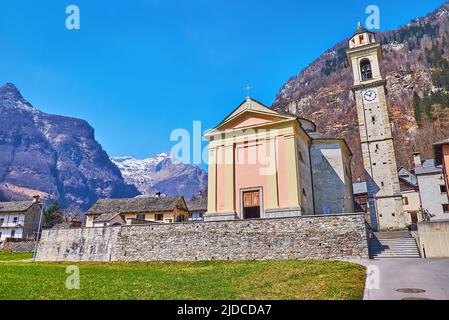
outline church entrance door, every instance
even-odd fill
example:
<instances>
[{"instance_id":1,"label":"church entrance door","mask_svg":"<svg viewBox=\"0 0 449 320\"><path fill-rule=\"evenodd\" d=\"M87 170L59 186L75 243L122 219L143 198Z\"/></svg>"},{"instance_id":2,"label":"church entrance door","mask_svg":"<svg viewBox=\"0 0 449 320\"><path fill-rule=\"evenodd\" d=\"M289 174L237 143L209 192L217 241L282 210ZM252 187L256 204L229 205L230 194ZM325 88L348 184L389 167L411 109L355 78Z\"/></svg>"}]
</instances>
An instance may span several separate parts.
<instances>
[{"instance_id":1,"label":"church entrance door","mask_svg":"<svg viewBox=\"0 0 449 320\"><path fill-rule=\"evenodd\" d=\"M249 191L243 193L243 218L246 219L259 219L261 216L261 196L260 191Z\"/></svg>"}]
</instances>

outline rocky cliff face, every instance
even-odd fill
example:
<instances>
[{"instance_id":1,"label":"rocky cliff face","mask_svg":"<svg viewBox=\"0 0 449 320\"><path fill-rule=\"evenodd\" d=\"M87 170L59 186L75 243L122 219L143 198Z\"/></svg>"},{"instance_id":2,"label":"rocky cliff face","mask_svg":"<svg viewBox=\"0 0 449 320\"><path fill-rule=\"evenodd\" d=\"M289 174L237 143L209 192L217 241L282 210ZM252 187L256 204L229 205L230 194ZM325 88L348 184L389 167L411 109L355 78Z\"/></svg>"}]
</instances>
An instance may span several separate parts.
<instances>
[{"instance_id":1,"label":"rocky cliff face","mask_svg":"<svg viewBox=\"0 0 449 320\"><path fill-rule=\"evenodd\" d=\"M111 159L121 171L127 183L135 185L142 194L147 195L153 195L157 192L170 196L183 195L187 201L197 195L200 191L204 191L207 187L207 173L199 167L175 162L169 153L163 153L143 160L132 157L116 157Z\"/></svg>"},{"instance_id":2,"label":"rocky cliff face","mask_svg":"<svg viewBox=\"0 0 449 320\"><path fill-rule=\"evenodd\" d=\"M29 198L34 195L38 194L49 199L59 200L62 206L76 209L87 210L98 198L119 197L133 197L139 194L135 187L126 184L119 170L110 160L107 154L96 141L94 135L94 129L85 121L77 119L47 114L36 109L24 99L16 87L10 83L0 87L0 198L11 200L19 200Z\"/></svg>"},{"instance_id":3,"label":"rocky cliff face","mask_svg":"<svg viewBox=\"0 0 449 320\"><path fill-rule=\"evenodd\" d=\"M448 40L449 30L449 4L445 3L441 8L423 18L416 19L397 30L377 33L377 40L382 41L385 57L381 65L383 76L388 82L390 116L393 126L398 165L412 167L412 152L421 151L425 157L432 157L432 142L449 137L449 44ZM298 75L290 79L279 92L273 107L278 110L292 113L316 121L320 132L345 137L354 153L353 172L354 178L363 177L363 163L360 148L360 140L355 102L350 89L353 82L352 73L347 63L345 51L349 43L345 40L326 52Z\"/></svg>"}]
</instances>

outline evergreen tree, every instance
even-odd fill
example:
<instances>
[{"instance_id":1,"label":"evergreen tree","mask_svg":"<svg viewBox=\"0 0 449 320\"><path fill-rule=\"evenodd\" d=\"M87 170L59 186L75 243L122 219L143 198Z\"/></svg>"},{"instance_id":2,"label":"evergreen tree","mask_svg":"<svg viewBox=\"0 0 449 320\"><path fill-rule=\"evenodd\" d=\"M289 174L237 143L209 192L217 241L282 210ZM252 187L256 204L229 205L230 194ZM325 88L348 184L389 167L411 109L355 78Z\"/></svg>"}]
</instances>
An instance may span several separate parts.
<instances>
[{"instance_id":1,"label":"evergreen tree","mask_svg":"<svg viewBox=\"0 0 449 320\"><path fill-rule=\"evenodd\" d=\"M417 92L415 91L413 95L413 104L415 116L416 121L420 126L421 118L421 99Z\"/></svg>"},{"instance_id":2,"label":"evergreen tree","mask_svg":"<svg viewBox=\"0 0 449 320\"><path fill-rule=\"evenodd\" d=\"M49 227L53 227L58 224L64 222L64 217L60 210L60 206L58 202L54 202L45 210L44 215L44 221L45 225Z\"/></svg>"},{"instance_id":3,"label":"evergreen tree","mask_svg":"<svg viewBox=\"0 0 449 320\"><path fill-rule=\"evenodd\" d=\"M428 93L425 93L423 98L422 103L421 110L423 110L429 120L434 120L433 118L432 109L432 105L433 105L431 97Z\"/></svg>"}]
</instances>

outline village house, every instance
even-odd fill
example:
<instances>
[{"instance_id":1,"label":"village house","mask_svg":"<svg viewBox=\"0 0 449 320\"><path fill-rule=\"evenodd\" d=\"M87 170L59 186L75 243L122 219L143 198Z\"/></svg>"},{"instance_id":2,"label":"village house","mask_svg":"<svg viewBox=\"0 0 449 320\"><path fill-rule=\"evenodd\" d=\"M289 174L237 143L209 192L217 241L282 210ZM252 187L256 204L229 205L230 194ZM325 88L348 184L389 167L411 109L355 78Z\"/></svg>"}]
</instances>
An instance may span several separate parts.
<instances>
[{"instance_id":1,"label":"village house","mask_svg":"<svg viewBox=\"0 0 449 320\"><path fill-rule=\"evenodd\" d=\"M442 166L437 166L433 159L422 160L420 153L414 153L415 174L417 177L422 205L423 213L433 220L449 219L449 201L446 182Z\"/></svg>"},{"instance_id":2,"label":"village house","mask_svg":"<svg viewBox=\"0 0 449 320\"><path fill-rule=\"evenodd\" d=\"M417 223L423 220L423 217L421 211L421 202L417 178L409 171L401 166L398 173L401 193L403 198L403 203L406 222L408 225ZM354 198L358 211L369 212L368 207L368 191L366 182L356 182L354 185Z\"/></svg>"},{"instance_id":3,"label":"village house","mask_svg":"<svg viewBox=\"0 0 449 320\"><path fill-rule=\"evenodd\" d=\"M399 177L401 193L403 197L403 203L406 220L406 224L416 224L423 220L421 199L420 196L418 182L417 177L409 171L403 167L401 167L398 173Z\"/></svg>"},{"instance_id":4,"label":"village house","mask_svg":"<svg viewBox=\"0 0 449 320\"><path fill-rule=\"evenodd\" d=\"M350 164L352 154L344 139L322 135L316 132L316 125L309 120L277 112L249 97L216 127L204 135L209 141L209 162L208 211L204 217L206 221L213 221L243 219L292 217L305 215L353 213L353 197Z\"/></svg>"},{"instance_id":5,"label":"village house","mask_svg":"<svg viewBox=\"0 0 449 320\"><path fill-rule=\"evenodd\" d=\"M39 197L35 197L33 201L2 202L0 202L0 242L5 241L8 239L13 239L34 240L38 232L42 208L41 204L39 202Z\"/></svg>"},{"instance_id":6,"label":"village house","mask_svg":"<svg viewBox=\"0 0 449 320\"><path fill-rule=\"evenodd\" d=\"M95 227L117 226L156 223L165 223L182 222L187 221L189 216L187 206L183 197L140 197L128 199L114 199L100 200L88 211L87 215L86 227L90 228Z\"/></svg>"},{"instance_id":7,"label":"village house","mask_svg":"<svg viewBox=\"0 0 449 320\"><path fill-rule=\"evenodd\" d=\"M187 205L189 212L189 221L200 221L204 220L204 215L207 211L207 196L201 196L196 199L192 200L187 203Z\"/></svg>"},{"instance_id":8,"label":"village house","mask_svg":"<svg viewBox=\"0 0 449 320\"><path fill-rule=\"evenodd\" d=\"M435 165L438 166L442 166L443 168L443 173L445 178L446 184L446 186L449 186L449 139L446 139L446 140L438 142L433 145L434 149L434 153ZM449 195L449 188L448 191L448 197Z\"/></svg>"}]
</instances>

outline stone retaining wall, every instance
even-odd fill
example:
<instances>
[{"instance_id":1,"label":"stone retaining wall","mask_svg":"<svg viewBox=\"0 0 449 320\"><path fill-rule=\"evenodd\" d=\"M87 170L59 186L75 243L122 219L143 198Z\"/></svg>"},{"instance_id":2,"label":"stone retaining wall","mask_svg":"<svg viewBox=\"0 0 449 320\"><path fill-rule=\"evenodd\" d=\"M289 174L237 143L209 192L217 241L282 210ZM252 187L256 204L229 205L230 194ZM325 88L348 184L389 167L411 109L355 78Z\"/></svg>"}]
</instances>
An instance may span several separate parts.
<instances>
[{"instance_id":1,"label":"stone retaining wall","mask_svg":"<svg viewBox=\"0 0 449 320\"><path fill-rule=\"evenodd\" d=\"M449 258L449 221L437 221L425 222L420 222L418 225L418 237L420 248L421 253L423 257L430 258Z\"/></svg>"},{"instance_id":2,"label":"stone retaining wall","mask_svg":"<svg viewBox=\"0 0 449 320\"><path fill-rule=\"evenodd\" d=\"M16 253L30 253L34 252L35 246L35 241L27 241L23 242L9 242L5 243L3 249L9 251Z\"/></svg>"},{"instance_id":3,"label":"stone retaining wall","mask_svg":"<svg viewBox=\"0 0 449 320\"><path fill-rule=\"evenodd\" d=\"M231 221L217 222L197 222L178 224L166 224L104 228L53 230L44 231L38 250L37 261L168 261L226 260L341 259L368 259L367 233L364 215L355 215L343 215Z\"/></svg>"}]
</instances>

